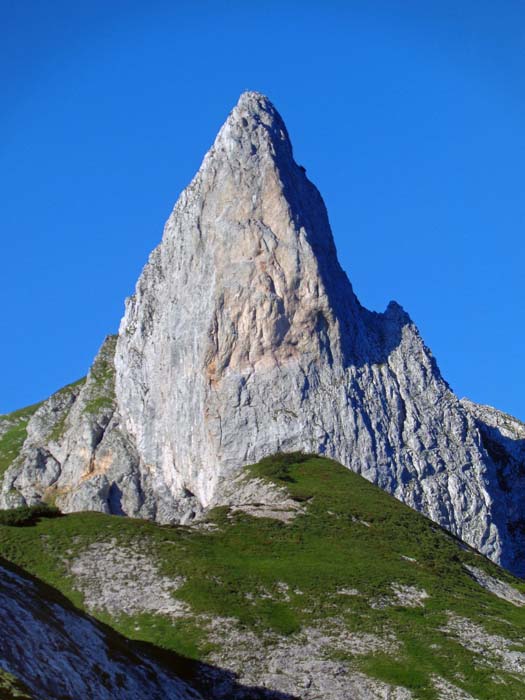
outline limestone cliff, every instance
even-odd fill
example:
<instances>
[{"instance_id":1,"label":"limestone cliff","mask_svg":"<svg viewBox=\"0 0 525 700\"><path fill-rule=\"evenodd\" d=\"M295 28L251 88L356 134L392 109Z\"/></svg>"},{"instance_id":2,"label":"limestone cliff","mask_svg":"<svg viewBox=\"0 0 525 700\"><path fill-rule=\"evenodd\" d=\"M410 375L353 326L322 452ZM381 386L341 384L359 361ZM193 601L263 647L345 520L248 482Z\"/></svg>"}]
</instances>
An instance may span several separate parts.
<instances>
[{"instance_id":1,"label":"limestone cliff","mask_svg":"<svg viewBox=\"0 0 525 700\"><path fill-rule=\"evenodd\" d=\"M223 488L244 465L276 451L302 450L331 456L424 513L496 561L517 570L519 547L515 529L509 526L498 462L488 446L475 411L459 402L441 376L433 357L407 314L393 301L382 315L363 309L338 261L324 202L302 167L295 163L286 127L271 103L262 94L244 93L217 136L194 179L180 197L126 307L116 343L114 365L102 385L91 372L85 385L66 397L52 397L30 420L26 444L4 478L2 504L39 500L51 492L64 510L89 508L154 518L161 522L192 519L200 510L220 501ZM111 366L112 340L101 351Z\"/></svg>"}]
</instances>

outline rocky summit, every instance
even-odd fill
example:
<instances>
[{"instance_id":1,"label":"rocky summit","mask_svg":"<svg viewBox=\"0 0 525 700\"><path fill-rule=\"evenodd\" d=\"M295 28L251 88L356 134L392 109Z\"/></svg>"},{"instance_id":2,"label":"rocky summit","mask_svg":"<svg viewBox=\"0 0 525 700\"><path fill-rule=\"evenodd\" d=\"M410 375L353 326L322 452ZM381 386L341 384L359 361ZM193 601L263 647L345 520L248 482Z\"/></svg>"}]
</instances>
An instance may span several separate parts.
<instances>
[{"instance_id":1,"label":"rocky summit","mask_svg":"<svg viewBox=\"0 0 525 700\"><path fill-rule=\"evenodd\" d=\"M523 576L524 513L525 426L493 409L457 400L410 318L397 303L391 302L384 313L370 312L361 305L339 263L323 199L294 158L285 124L268 98L256 92L246 92L230 114L192 182L181 195L166 224L162 241L151 255L127 304L117 337L107 338L86 380L60 390L41 405L0 419L0 464L4 470L0 506L8 508L47 500L66 512L92 510L170 522L190 523L211 507L231 500L231 484L245 465L277 452L299 451L332 457L424 514L496 562Z\"/></svg>"}]
</instances>

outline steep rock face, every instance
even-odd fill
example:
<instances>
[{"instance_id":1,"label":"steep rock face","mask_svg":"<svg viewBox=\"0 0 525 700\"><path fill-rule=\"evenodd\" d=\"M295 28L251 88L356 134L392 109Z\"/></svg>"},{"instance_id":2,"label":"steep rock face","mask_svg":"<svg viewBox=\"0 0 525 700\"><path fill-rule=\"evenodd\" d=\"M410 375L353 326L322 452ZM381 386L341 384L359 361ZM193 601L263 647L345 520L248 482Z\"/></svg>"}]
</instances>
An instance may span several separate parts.
<instances>
[{"instance_id":1,"label":"steep rock face","mask_svg":"<svg viewBox=\"0 0 525 700\"><path fill-rule=\"evenodd\" d=\"M338 262L326 211L319 193L293 159L290 141L282 120L268 100L257 93L245 93L227 120L193 181L182 194L166 226L162 243L152 254L122 319L116 353L116 392L121 418L156 486L167 487L174 495L192 492L205 507L214 498L218 483L245 464L277 451L304 450L333 456L499 560L506 531L493 499L494 466L484 450L475 423L448 388L411 320L395 302L381 315L362 308Z\"/></svg>"},{"instance_id":2,"label":"steep rock face","mask_svg":"<svg viewBox=\"0 0 525 700\"><path fill-rule=\"evenodd\" d=\"M122 318L115 353L116 375L97 382L95 364L84 386L71 397L54 396L29 421L27 442L4 478L1 503L11 505L53 495L65 510L93 509L154 518L161 522L191 519L203 508L221 501L221 490L244 465L276 451L301 450L329 455L368 478L505 566L514 565L516 532L508 530L499 468L484 443L475 413L459 402L449 388L407 314L393 301L382 315L362 308L339 264L324 204L302 167L294 163L290 141L282 119L264 95L246 92L226 121L193 181L180 197L166 225L162 242L152 253ZM102 350L111 365L112 340ZM50 413L53 419L46 430L38 428Z\"/></svg>"},{"instance_id":3,"label":"steep rock face","mask_svg":"<svg viewBox=\"0 0 525 700\"><path fill-rule=\"evenodd\" d=\"M199 700L200 694L154 661L131 649L124 639L76 610L56 592L0 560L0 617L2 621L2 634L0 640L0 671L7 672L22 682L27 694L23 696L44 700L48 698L106 700L135 700L139 698L183 700Z\"/></svg>"}]
</instances>

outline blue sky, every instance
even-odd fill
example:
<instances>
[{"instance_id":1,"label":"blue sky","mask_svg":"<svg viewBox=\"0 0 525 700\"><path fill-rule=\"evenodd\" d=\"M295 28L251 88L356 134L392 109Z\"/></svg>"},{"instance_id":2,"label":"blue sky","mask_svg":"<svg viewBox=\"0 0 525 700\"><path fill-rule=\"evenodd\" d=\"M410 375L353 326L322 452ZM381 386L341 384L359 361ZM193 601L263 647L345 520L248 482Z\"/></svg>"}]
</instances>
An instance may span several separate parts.
<instances>
[{"instance_id":1,"label":"blue sky","mask_svg":"<svg viewBox=\"0 0 525 700\"><path fill-rule=\"evenodd\" d=\"M285 118L298 159L326 200L340 259L363 305L381 311L394 298L411 314L455 392L525 418L525 371L522 359L525 340L525 200L523 193L525 161L525 4L515 1L458 0L330 2L80 2L2 1L0 149L3 332L0 347L0 413L34 402L85 374L105 334L116 331L124 305L178 195L191 178L241 91L254 88L267 94Z\"/></svg>"}]
</instances>

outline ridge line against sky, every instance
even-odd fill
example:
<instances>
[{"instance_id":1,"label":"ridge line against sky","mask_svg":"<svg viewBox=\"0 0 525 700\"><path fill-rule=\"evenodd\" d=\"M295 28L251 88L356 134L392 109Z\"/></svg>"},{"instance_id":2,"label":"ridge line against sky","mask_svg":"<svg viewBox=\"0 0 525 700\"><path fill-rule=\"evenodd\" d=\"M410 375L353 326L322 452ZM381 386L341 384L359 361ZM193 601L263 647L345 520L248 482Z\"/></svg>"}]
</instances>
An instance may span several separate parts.
<instances>
[{"instance_id":1,"label":"ridge line against sky","mask_svg":"<svg viewBox=\"0 0 525 700\"><path fill-rule=\"evenodd\" d=\"M0 359L0 412L6 412L41 399L85 373L105 335L117 331L125 296L129 295L181 190L189 183L226 116L246 88L265 92L286 121L297 162L303 164L327 205L339 257L363 305L381 312L393 298L411 315L455 392L525 419L525 378L522 349L525 343L524 244L525 203L522 192L525 146L524 119L525 7L511 0L497 9L492 2L395 2L269 3L259 8L240 3L104 3L71 4L58 0L50 8L33 3L4 3L0 12L5 39L0 50L4 108L0 113L0 156L3 199L2 213L4 333Z\"/></svg>"}]
</instances>

